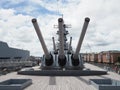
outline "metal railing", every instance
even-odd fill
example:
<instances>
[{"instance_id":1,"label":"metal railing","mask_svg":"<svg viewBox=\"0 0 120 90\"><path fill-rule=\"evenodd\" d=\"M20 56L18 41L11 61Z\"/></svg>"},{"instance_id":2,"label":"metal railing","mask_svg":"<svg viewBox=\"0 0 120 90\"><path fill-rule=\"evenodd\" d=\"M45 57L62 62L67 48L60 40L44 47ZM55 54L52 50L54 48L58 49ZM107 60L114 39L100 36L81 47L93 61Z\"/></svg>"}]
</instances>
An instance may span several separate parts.
<instances>
[{"instance_id":1,"label":"metal railing","mask_svg":"<svg viewBox=\"0 0 120 90\"><path fill-rule=\"evenodd\" d=\"M108 64L98 63L91 62L90 64L92 64L101 68L108 71L114 72L120 74L120 67L112 64Z\"/></svg>"},{"instance_id":2,"label":"metal railing","mask_svg":"<svg viewBox=\"0 0 120 90\"><path fill-rule=\"evenodd\" d=\"M32 61L27 60L23 59L8 59L6 60L0 59L0 68L14 67L19 67L20 66L24 67L24 66L29 64L30 66L30 62L32 65Z\"/></svg>"}]
</instances>

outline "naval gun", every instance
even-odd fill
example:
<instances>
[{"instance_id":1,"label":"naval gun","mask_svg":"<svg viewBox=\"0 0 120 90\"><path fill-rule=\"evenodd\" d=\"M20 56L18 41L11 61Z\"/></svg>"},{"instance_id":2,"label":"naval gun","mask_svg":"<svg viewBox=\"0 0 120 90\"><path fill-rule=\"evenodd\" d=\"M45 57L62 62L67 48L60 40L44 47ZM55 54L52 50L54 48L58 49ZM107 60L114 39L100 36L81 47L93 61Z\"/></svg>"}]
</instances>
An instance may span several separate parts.
<instances>
[{"instance_id":1,"label":"naval gun","mask_svg":"<svg viewBox=\"0 0 120 90\"><path fill-rule=\"evenodd\" d=\"M85 18L85 20L82 30L79 40L77 47L75 51L76 52L73 52L71 44L72 40L72 37L70 37L70 42L68 45L66 36L68 33L69 32L65 29L68 27L64 22L63 18L59 18L58 21L58 29L57 33L59 37L58 40L59 41L56 45L55 42L55 40L53 36L52 38L53 42L53 46L54 50L51 52L49 52L44 41L43 37L37 22L37 19L32 19L32 22L38 37L40 41L44 52L43 59L41 63L41 68L44 69L64 69L62 68L69 69L83 69L84 65L83 67L83 61L80 54L79 54L83 40L88 26L90 20L89 18Z\"/></svg>"},{"instance_id":2,"label":"naval gun","mask_svg":"<svg viewBox=\"0 0 120 90\"><path fill-rule=\"evenodd\" d=\"M49 52L44 41L42 34L39 27L36 19L32 19L32 22L36 31L36 32L41 43L42 49L43 47L44 54L45 58L44 56L45 61L46 62L44 62L46 66L51 66L53 63L53 57Z\"/></svg>"},{"instance_id":3,"label":"naval gun","mask_svg":"<svg viewBox=\"0 0 120 90\"><path fill-rule=\"evenodd\" d=\"M32 19L32 22L38 37L43 49L44 53L43 57L41 61L40 70L32 70L18 71L18 74L27 75L32 75L49 76L81 76L98 75L104 75L108 73L105 71L92 70L88 70L85 68L83 60L80 53L79 53L81 49L82 43L87 29L90 19L87 17L84 22L80 37L79 38L77 46L75 50L73 50L71 45L72 41L72 37L70 37L70 41L68 44L66 35L69 34L66 28L69 28L69 25L65 24L63 18L59 18L58 21L58 27L57 25L58 30L57 33L58 37L58 41L56 42L54 37L52 37L53 45L53 51L49 51L47 48L45 43L41 32L37 22L37 19Z\"/></svg>"}]
</instances>

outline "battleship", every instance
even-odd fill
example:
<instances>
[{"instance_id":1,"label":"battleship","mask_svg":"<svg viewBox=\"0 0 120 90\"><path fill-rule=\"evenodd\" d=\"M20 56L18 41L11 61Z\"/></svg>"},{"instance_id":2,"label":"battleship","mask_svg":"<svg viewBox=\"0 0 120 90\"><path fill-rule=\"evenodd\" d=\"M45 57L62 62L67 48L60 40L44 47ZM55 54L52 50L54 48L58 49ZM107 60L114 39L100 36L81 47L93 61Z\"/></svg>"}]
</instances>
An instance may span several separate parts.
<instances>
[{"instance_id":1,"label":"battleship","mask_svg":"<svg viewBox=\"0 0 120 90\"><path fill-rule=\"evenodd\" d=\"M70 37L70 41L68 44L67 39L68 30L67 32L66 28L70 27L68 25L64 23L64 19L63 18L59 18L58 21L58 27L57 25L58 30L57 33L58 37L58 41L57 44L54 37L52 37L53 45L53 51L48 51L48 50L43 37L36 19L32 19L32 22L44 52L44 54L41 61L40 66L36 66L28 69L23 69L17 72L13 72L6 75L0 76L0 90L46 90L114 90L120 90L120 82L119 80L120 76L117 74L116 73L107 71L97 66L87 63L85 63L80 52L83 40L86 33L87 28L90 20L87 16L84 21L84 22L81 34L79 38L77 46L75 50L73 50L71 45L72 41L72 37Z\"/></svg>"}]
</instances>

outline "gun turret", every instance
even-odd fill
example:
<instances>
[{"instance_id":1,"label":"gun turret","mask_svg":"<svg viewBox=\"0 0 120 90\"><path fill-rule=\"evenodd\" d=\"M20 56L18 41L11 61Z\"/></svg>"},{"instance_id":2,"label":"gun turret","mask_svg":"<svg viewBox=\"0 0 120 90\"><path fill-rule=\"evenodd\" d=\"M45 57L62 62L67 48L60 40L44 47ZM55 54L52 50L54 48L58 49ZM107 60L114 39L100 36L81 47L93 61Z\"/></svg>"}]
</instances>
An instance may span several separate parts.
<instances>
[{"instance_id":1,"label":"gun turret","mask_svg":"<svg viewBox=\"0 0 120 90\"><path fill-rule=\"evenodd\" d=\"M90 20L89 18L85 18L85 20L82 30L78 43L78 44L74 53L73 53L71 44L72 42L72 37L70 37L70 41L69 44L68 44L66 36L68 35L66 34L69 34L67 30L65 29L69 27L64 23L64 22L63 18L59 18L58 21L58 29L57 33L59 37L58 41L60 41L56 44L53 36L52 38L53 42L53 46L54 50L51 52L49 52L47 48L42 35L36 19L32 19L32 22L35 29L40 42L41 42L42 47L44 52L43 59L41 63L41 67L44 69L64 69L62 68L69 69L83 69L83 65L82 61L83 61L80 55L79 56L79 52L81 48L81 47L86 31L86 30L88 26L88 24Z\"/></svg>"},{"instance_id":2,"label":"gun turret","mask_svg":"<svg viewBox=\"0 0 120 90\"><path fill-rule=\"evenodd\" d=\"M43 49L44 53L43 57L41 61L41 70L35 70L31 71L27 70L18 72L18 74L29 75L37 75L54 76L71 76L86 75L84 76L91 75L103 75L108 73L105 71L98 71L92 70L94 71L83 70L84 66L83 60L81 54L79 54L82 44L87 28L90 20L89 18L85 18L85 22L84 22L81 34L79 38L78 44L76 48L75 52L73 52L71 44L72 42L72 37L70 37L70 41L68 44L66 35L69 34L67 29L65 28L69 28L69 25L65 24L63 18L59 18L57 27L58 29L57 33L59 37L57 43L55 43L54 37L52 37L53 43L53 48L54 50L50 52L48 50L45 43L36 19L32 19L32 22L38 37Z\"/></svg>"},{"instance_id":3,"label":"gun turret","mask_svg":"<svg viewBox=\"0 0 120 90\"><path fill-rule=\"evenodd\" d=\"M44 52L45 58L45 63L47 66L51 66L53 63L53 58L51 54L49 53L45 43L41 32L36 19L32 19L32 22L38 37L40 41Z\"/></svg>"},{"instance_id":4,"label":"gun turret","mask_svg":"<svg viewBox=\"0 0 120 90\"><path fill-rule=\"evenodd\" d=\"M82 30L78 43L75 53L72 55L72 64L75 66L79 65L80 61L79 63L79 54L83 40L88 26L90 19L89 18L85 18L85 20Z\"/></svg>"}]
</instances>

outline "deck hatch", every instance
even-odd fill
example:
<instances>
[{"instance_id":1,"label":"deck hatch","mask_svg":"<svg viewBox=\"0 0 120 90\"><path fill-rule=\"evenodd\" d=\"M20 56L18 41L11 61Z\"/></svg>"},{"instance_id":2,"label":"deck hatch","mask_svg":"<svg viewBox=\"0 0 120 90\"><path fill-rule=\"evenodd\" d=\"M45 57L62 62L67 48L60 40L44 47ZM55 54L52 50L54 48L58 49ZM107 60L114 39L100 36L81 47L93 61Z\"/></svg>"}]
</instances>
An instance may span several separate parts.
<instances>
[{"instance_id":1,"label":"deck hatch","mask_svg":"<svg viewBox=\"0 0 120 90\"><path fill-rule=\"evenodd\" d=\"M0 90L23 90L23 89L31 84L32 84L32 80L30 79L10 79L0 82Z\"/></svg>"}]
</instances>

